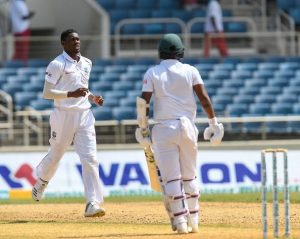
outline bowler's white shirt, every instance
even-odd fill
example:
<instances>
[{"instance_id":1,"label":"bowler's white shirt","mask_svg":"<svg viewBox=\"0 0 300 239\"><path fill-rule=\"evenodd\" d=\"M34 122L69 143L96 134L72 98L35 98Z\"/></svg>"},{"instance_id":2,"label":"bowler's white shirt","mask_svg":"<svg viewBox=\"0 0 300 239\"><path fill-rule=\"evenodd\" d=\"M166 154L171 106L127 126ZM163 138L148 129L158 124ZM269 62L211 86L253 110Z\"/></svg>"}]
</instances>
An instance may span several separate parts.
<instances>
[{"instance_id":1,"label":"bowler's white shirt","mask_svg":"<svg viewBox=\"0 0 300 239\"><path fill-rule=\"evenodd\" d=\"M29 14L29 10L27 6L25 1L21 0L11 0L10 3L10 12L11 16L12 32L15 33L21 33L28 29L29 27L29 20L23 19L22 20L23 16L28 16Z\"/></svg>"},{"instance_id":2,"label":"bowler's white shirt","mask_svg":"<svg viewBox=\"0 0 300 239\"><path fill-rule=\"evenodd\" d=\"M223 27L222 12L221 6L217 0L210 0L207 9L205 24L205 28L204 31L207 32L215 32L214 26L213 25L211 21L211 17L214 17L215 19L216 24L217 28L219 31L223 31Z\"/></svg>"},{"instance_id":3,"label":"bowler's white shirt","mask_svg":"<svg viewBox=\"0 0 300 239\"><path fill-rule=\"evenodd\" d=\"M69 91L74 91L79 88L88 88L88 81L92 66L92 62L88 59L80 55L80 59L78 62L72 58L65 52L63 53L50 62L46 70L45 80L54 85L56 90ZM66 110L84 110L90 108L91 106L87 95L86 97L72 98L73 97L58 100L54 100L55 107Z\"/></svg>"},{"instance_id":4,"label":"bowler's white shirt","mask_svg":"<svg viewBox=\"0 0 300 239\"><path fill-rule=\"evenodd\" d=\"M184 115L194 122L196 115L196 107L197 109L194 93L193 86L199 84L204 84L198 70L194 67L188 64L184 64L177 60L170 59L166 60L162 60L160 64L148 69L144 76L142 91L145 92L152 92L154 96L154 120L158 121L172 119L178 119Z\"/></svg>"}]
</instances>

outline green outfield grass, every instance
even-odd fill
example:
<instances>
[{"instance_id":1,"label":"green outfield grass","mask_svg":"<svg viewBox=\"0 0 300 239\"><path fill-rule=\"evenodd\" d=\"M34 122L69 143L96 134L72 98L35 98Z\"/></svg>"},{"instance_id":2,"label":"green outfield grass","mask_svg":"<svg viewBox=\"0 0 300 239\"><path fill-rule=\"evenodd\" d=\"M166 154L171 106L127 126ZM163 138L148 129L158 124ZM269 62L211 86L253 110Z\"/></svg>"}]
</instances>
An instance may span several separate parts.
<instances>
[{"instance_id":1,"label":"green outfield grass","mask_svg":"<svg viewBox=\"0 0 300 239\"><path fill-rule=\"evenodd\" d=\"M254 202L261 203L261 197L260 193L244 193L240 194L205 194L201 196L199 200L203 202L247 202L256 203ZM143 202L148 201L161 201L161 196L113 196L111 197L106 197L104 202L132 202L139 201ZM77 197L78 198L45 198L38 203L84 203L86 199ZM1 199L0 204L20 204L37 203L30 199ZM300 203L300 192L290 192L290 203ZM279 198L280 202L283 202L283 193L279 193ZM271 202L272 200L272 193L268 193L268 201Z\"/></svg>"}]
</instances>

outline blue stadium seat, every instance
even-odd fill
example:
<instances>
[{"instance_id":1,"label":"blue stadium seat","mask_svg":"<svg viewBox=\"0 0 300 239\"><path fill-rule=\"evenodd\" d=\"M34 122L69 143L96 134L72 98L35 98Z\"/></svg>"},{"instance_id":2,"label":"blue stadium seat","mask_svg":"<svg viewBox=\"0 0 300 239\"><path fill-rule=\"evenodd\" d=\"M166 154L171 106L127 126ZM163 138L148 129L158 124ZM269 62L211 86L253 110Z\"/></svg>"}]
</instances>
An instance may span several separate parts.
<instances>
[{"instance_id":1,"label":"blue stadium seat","mask_svg":"<svg viewBox=\"0 0 300 239\"><path fill-rule=\"evenodd\" d=\"M17 73L15 68L0 68L0 75L3 76L9 76L16 75L16 73Z\"/></svg>"},{"instance_id":2,"label":"blue stadium seat","mask_svg":"<svg viewBox=\"0 0 300 239\"><path fill-rule=\"evenodd\" d=\"M276 1L278 8L283 9L281 10L287 11L292 8L294 7L294 1L292 0L293 1L289 0L276 0Z\"/></svg>"},{"instance_id":3,"label":"blue stadium seat","mask_svg":"<svg viewBox=\"0 0 300 239\"><path fill-rule=\"evenodd\" d=\"M254 57L249 57L243 60L245 61L242 62L247 63L254 63L259 64L257 63L261 63L265 60L261 57L253 56Z\"/></svg>"},{"instance_id":4,"label":"blue stadium seat","mask_svg":"<svg viewBox=\"0 0 300 239\"><path fill-rule=\"evenodd\" d=\"M136 108L134 107L129 107L119 106L121 107L117 107L113 108L113 118L120 121L120 120L131 119L136 119Z\"/></svg>"},{"instance_id":5,"label":"blue stadium seat","mask_svg":"<svg viewBox=\"0 0 300 239\"><path fill-rule=\"evenodd\" d=\"M194 18L198 17L205 18L206 17L206 13L205 9L200 9L198 8L192 11L192 17Z\"/></svg>"},{"instance_id":6,"label":"blue stadium seat","mask_svg":"<svg viewBox=\"0 0 300 239\"><path fill-rule=\"evenodd\" d=\"M132 90L134 89L134 82L118 81L120 82L114 82L112 86L113 90L118 91L123 91L121 90L125 91Z\"/></svg>"},{"instance_id":7,"label":"blue stadium seat","mask_svg":"<svg viewBox=\"0 0 300 239\"><path fill-rule=\"evenodd\" d=\"M18 68L17 71L17 75L28 75L30 76L38 74L37 68L33 67L20 67L22 68Z\"/></svg>"},{"instance_id":8,"label":"blue stadium seat","mask_svg":"<svg viewBox=\"0 0 300 239\"><path fill-rule=\"evenodd\" d=\"M140 73L130 72L125 73L121 74L120 79L121 81L128 82L134 82L141 81L143 79L143 75Z\"/></svg>"},{"instance_id":9,"label":"blue stadium seat","mask_svg":"<svg viewBox=\"0 0 300 239\"><path fill-rule=\"evenodd\" d=\"M98 66L100 65L96 66L93 66L91 72L91 74L97 74L98 75L104 73L104 66Z\"/></svg>"},{"instance_id":10,"label":"blue stadium seat","mask_svg":"<svg viewBox=\"0 0 300 239\"><path fill-rule=\"evenodd\" d=\"M107 10L111 10L111 9L115 8L115 4L114 6L115 1L109 0L96 0L100 6L101 6Z\"/></svg>"},{"instance_id":11,"label":"blue stadium seat","mask_svg":"<svg viewBox=\"0 0 300 239\"><path fill-rule=\"evenodd\" d=\"M128 107L126 106L132 107L136 107L136 97L130 97L122 99L120 101L120 106L123 106Z\"/></svg>"},{"instance_id":12,"label":"blue stadium seat","mask_svg":"<svg viewBox=\"0 0 300 239\"><path fill-rule=\"evenodd\" d=\"M234 70L236 71L232 71L231 74L231 78L244 79L251 78L252 76L252 71L240 70Z\"/></svg>"},{"instance_id":13,"label":"blue stadium seat","mask_svg":"<svg viewBox=\"0 0 300 239\"><path fill-rule=\"evenodd\" d=\"M12 76L8 76L7 78L7 82L13 82L17 84L17 83L20 84L25 84L30 82L30 76L26 75L16 75Z\"/></svg>"},{"instance_id":14,"label":"blue stadium seat","mask_svg":"<svg viewBox=\"0 0 300 239\"><path fill-rule=\"evenodd\" d=\"M257 116L263 116L269 114L271 111L271 105L267 103L253 103L255 104L251 104L249 109L249 113L254 115Z\"/></svg>"},{"instance_id":15,"label":"blue stadium seat","mask_svg":"<svg viewBox=\"0 0 300 239\"><path fill-rule=\"evenodd\" d=\"M285 57L279 56L270 56L266 58L265 61L266 62L280 63L285 62L286 58L285 60Z\"/></svg>"},{"instance_id":16,"label":"blue stadium seat","mask_svg":"<svg viewBox=\"0 0 300 239\"><path fill-rule=\"evenodd\" d=\"M279 64L281 63L273 62L265 62L261 63L258 65L258 69L261 70L267 70L274 71L278 69L279 69Z\"/></svg>"},{"instance_id":17,"label":"blue stadium seat","mask_svg":"<svg viewBox=\"0 0 300 239\"><path fill-rule=\"evenodd\" d=\"M212 79L229 79L230 77L230 71L211 71L209 74L209 78Z\"/></svg>"},{"instance_id":18,"label":"blue stadium seat","mask_svg":"<svg viewBox=\"0 0 300 239\"><path fill-rule=\"evenodd\" d=\"M53 108L53 102L52 100L48 100L40 98L41 99L38 99L30 101L29 106L36 110L48 110Z\"/></svg>"},{"instance_id":19,"label":"blue stadium seat","mask_svg":"<svg viewBox=\"0 0 300 239\"><path fill-rule=\"evenodd\" d=\"M262 78L266 79L271 78L274 76L274 72L273 71L265 70L257 70L259 71L255 71L253 75L253 77L258 78Z\"/></svg>"},{"instance_id":20,"label":"blue stadium seat","mask_svg":"<svg viewBox=\"0 0 300 239\"><path fill-rule=\"evenodd\" d=\"M222 105L224 111L227 105L232 103L233 99L232 96L228 95L216 95L212 97L212 101L214 106L218 104L218 105Z\"/></svg>"},{"instance_id":21,"label":"blue stadium seat","mask_svg":"<svg viewBox=\"0 0 300 239\"><path fill-rule=\"evenodd\" d=\"M257 96L255 95L259 94L260 90L260 87L256 86L246 86L242 88L241 88L238 93L241 95L252 95Z\"/></svg>"},{"instance_id":22,"label":"blue stadium seat","mask_svg":"<svg viewBox=\"0 0 300 239\"><path fill-rule=\"evenodd\" d=\"M135 8L135 0L114 0L115 2L115 9L125 9L129 10Z\"/></svg>"},{"instance_id":23,"label":"blue stadium seat","mask_svg":"<svg viewBox=\"0 0 300 239\"><path fill-rule=\"evenodd\" d=\"M122 91L118 90L119 91L115 90L111 90L113 91L108 91L104 92L104 99L114 98L118 99L126 96L126 92L121 90Z\"/></svg>"},{"instance_id":24,"label":"blue stadium seat","mask_svg":"<svg viewBox=\"0 0 300 239\"><path fill-rule=\"evenodd\" d=\"M98 59L95 59L91 62L93 62L93 66L101 66L105 67L106 66L114 64L112 63L114 62L110 59L96 58Z\"/></svg>"},{"instance_id":25,"label":"blue stadium seat","mask_svg":"<svg viewBox=\"0 0 300 239\"><path fill-rule=\"evenodd\" d=\"M227 70L232 71L235 69L235 64L229 63L221 63L219 64L215 64L213 69L217 71L224 71L222 70L229 71Z\"/></svg>"},{"instance_id":26,"label":"blue stadium seat","mask_svg":"<svg viewBox=\"0 0 300 239\"><path fill-rule=\"evenodd\" d=\"M276 78L280 78L288 84L288 81L289 79L294 77L295 76L295 72L292 70L280 70L282 71L277 71L274 73L274 77Z\"/></svg>"},{"instance_id":27,"label":"blue stadium seat","mask_svg":"<svg viewBox=\"0 0 300 239\"><path fill-rule=\"evenodd\" d=\"M243 62L243 60L241 58L237 57L232 57L228 56L230 57L226 57L223 59L223 63L230 63L236 65Z\"/></svg>"},{"instance_id":28,"label":"blue stadium seat","mask_svg":"<svg viewBox=\"0 0 300 239\"><path fill-rule=\"evenodd\" d=\"M294 88L300 86L300 78L298 77L294 78L293 78L289 80L289 86Z\"/></svg>"},{"instance_id":29,"label":"blue stadium seat","mask_svg":"<svg viewBox=\"0 0 300 239\"><path fill-rule=\"evenodd\" d=\"M115 66L115 67L120 68L121 68L121 69L126 71L128 66L135 64L135 60L131 58L117 58L113 61ZM111 66L107 66L104 68L108 68Z\"/></svg>"},{"instance_id":30,"label":"blue stadium seat","mask_svg":"<svg viewBox=\"0 0 300 239\"><path fill-rule=\"evenodd\" d=\"M248 133L261 133L263 129L262 128L264 127L264 123L258 122L247 122L243 123L243 132ZM261 114L249 113L245 113L247 114L243 114L242 117L257 117L261 116Z\"/></svg>"},{"instance_id":31,"label":"blue stadium seat","mask_svg":"<svg viewBox=\"0 0 300 239\"><path fill-rule=\"evenodd\" d=\"M205 87L207 88L209 87L215 89L216 91L218 87L219 88L222 86L223 82L221 79L217 79L215 80L211 80L205 81Z\"/></svg>"},{"instance_id":32,"label":"blue stadium seat","mask_svg":"<svg viewBox=\"0 0 300 239\"><path fill-rule=\"evenodd\" d=\"M101 74L99 77L100 81L105 81L112 82L119 81L120 77L118 73L103 73L105 74Z\"/></svg>"},{"instance_id":33,"label":"blue stadium seat","mask_svg":"<svg viewBox=\"0 0 300 239\"><path fill-rule=\"evenodd\" d=\"M282 88L288 86L289 82L288 83L289 78L285 79L284 77L281 77L277 78L270 78L268 82L268 83L269 86L273 86L282 87Z\"/></svg>"},{"instance_id":34,"label":"blue stadium seat","mask_svg":"<svg viewBox=\"0 0 300 239\"><path fill-rule=\"evenodd\" d=\"M266 86L262 88L260 92L262 94L272 94L277 95L281 93L282 93L282 88L275 86Z\"/></svg>"},{"instance_id":35,"label":"blue stadium seat","mask_svg":"<svg viewBox=\"0 0 300 239\"><path fill-rule=\"evenodd\" d=\"M171 17L171 10L167 8L165 9L153 10L151 13L151 17L154 18L167 18Z\"/></svg>"},{"instance_id":36,"label":"blue stadium seat","mask_svg":"<svg viewBox=\"0 0 300 239\"><path fill-rule=\"evenodd\" d=\"M257 70L258 66L258 64L256 63L239 63L238 65L237 63L236 69L238 70L242 70L253 71Z\"/></svg>"},{"instance_id":37,"label":"blue stadium seat","mask_svg":"<svg viewBox=\"0 0 300 239\"><path fill-rule=\"evenodd\" d=\"M104 96L104 102L103 106L111 109L114 107L118 107L120 103L120 99L116 97L110 97ZM105 96L105 93L104 94Z\"/></svg>"},{"instance_id":38,"label":"blue stadium seat","mask_svg":"<svg viewBox=\"0 0 300 239\"><path fill-rule=\"evenodd\" d=\"M140 57L142 58L136 58L136 60L135 60L137 65L144 65L148 66L153 65L157 63L157 59L145 57Z\"/></svg>"},{"instance_id":39,"label":"blue stadium seat","mask_svg":"<svg viewBox=\"0 0 300 239\"><path fill-rule=\"evenodd\" d=\"M96 121L105 120L113 120L112 109L109 107L102 106L104 107L100 107L92 108L92 111L94 115Z\"/></svg>"},{"instance_id":40,"label":"blue stadium seat","mask_svg":"<svg viewBox=\"0 0 300 239\"><path fill-rule=\"evenodd\" d=\"M232 79L224 81L223 86L223 87L230 88L230 87L239 89L240 88L244 86L245 81L242 79Z\"/></svg>"},{"instance_id":41,"label":"blue stadium seat","mask_svg":"<svg viewBox=\"0 0 300 239\"><path fill-rule=\"evenodd\" d=\"M205 64L216 64L221 62L220 58L216 57L211 57L207 58L199 58L199 61L202 65L202 63Z\"/></svg>"},{"instance_id":42,"label":"blue stadium seat","mask_svg":"<svg viewBox=\"0 0 300 239\"><path fill-rule=\"evenodd\" d=\"M276 101L276 102L281 103L286 103L293 104L298 102L298 94L290 94L284 93L282 94L277 96Z\"/></svg>"},{"instance_id":43,"label":"blue stadium seat","mask_svg":"<svg viewBox=\"0 0 300 239\"><path fill-rule=\"evenodd\" d=\"M158 6L156 6L160 9L180 9L180 1L168 0L159 0L158 2Z\"/></svg>"},{"instance_id":44,"label":"blue stadium seat","mask_svg":"<svg viewBox=\"0 0 300 239\"><path fill-rule=\"evenodd\" d=\"M204 31L204 23L202 22L197 22L193 24L192 24L190 32L193 33L203 33Z\"/></svg>"},{"instance_id":45,"label":"blue stadium seat","mask_svg":"<svg viewBox=\"0 0 300 239\"><path fill-rule=\"evenodd\" d=\"M147 9L139 10L141 9L136 9L131 11L130 10L130 14L129 17L132 18L150 18L151 16L151 10ZM139 25L141 25L140 23Z\"/></svg>"},{"instance_id":46,"label":"blue stadium seat","mask_svg":"<svg viewBox=\"0 0 300 239\"><path fill-rule=\"evenodd\" d=\"M182 33L182 30L179 24L173 23L167 23L166 25L165 23L165 27L164 32L167 33L173 33L178 34Z\"/></svg>"},{"instance_id":47,"label":"blue stadium seat","mask_svg":"<svg viewBox=\"0 0 300 239\"><path fill-rule=\"evenodd\" d=\"M109 13L111 21L117 23L117 22L126 18L129 18L129 11L125 9L124 10L122 9L114 9L110 11L109 12Z\"/></svg>"},{"instance_id":48,"label":"blue stadium seat","mask_svg":"<svg viewBox=\"0 0 300 239\"><path fill-rule=\"evenodd\" d=\"M296 70L300 69L300 63L298 62L282 62L284 63L280 63L279 66L280 70Z\"/></svg>"},{"instance_id":49,"label":"blue stadium seat","mask_svg":"<svg viewBox=\"0 0 300 239\"><path fill-rule=\"evenodd\" d=\"M127 35L142 34L143 32L143 25L141 24L125 24L127 25L123 25L123 27L121 29L121 34Z\"/></svg>"},{"instance_id":50,"label":"blue stadium seat","mask_svg":"<svg viewBox=\"0 0 300 239\"><path fill-rule=\"evenodd\" d=\"M27 63L27 67L48 67L46 66L50 63L48 61L41 59L29 59Z\"/></svg>"},{"instance_id":51,"label":"blue stadium seat","mask_svg":"<svg viewBox=\"0 0 300 239\"><path fill-rule=\"evenodd\" d=\"M296 133L300 133L300 122L298 121L288 121L287 124L287 131L289 132Z\"/></svg>"},{"instance_id":52,"label":"blue stadium seat","mask_svg":"<svg viewBox=\"0 0 300 239\"><path fill-rule=\"evenodd\" d=\"M268 80L266 79L260 78L262 79L258 78L248 78L250 79L246 79L245 82L245 87L262 87L267 86L268 82Z\"/></svg>"},{"instance_id":53,"label":"blue stadium seat","mask_svg":"<svg viewBox=\"0 0 300 239\"><path fill-rule=\"evenodd\" d=\"M136 97L141 95L141 91L139 90L130 90L127 92L127 96L130 97Z\"/></svg>"},{"instance_id":54,"label":"blue stadium seat","mask_svg":"<svg viewBox=\"0 0 300 239\"><path fill-rule=\"evenodd\" d=\"M222 88L218 88L217 91L217 95L222 96L230 96L232 97L236 95L237 93L237 89L232 87L220 87Z\"/></svg>"},{"instance_id":55,"label":"blue stadium seat","mask_svg":"<svg viewBox=\"0 0 300 239\"><path fill-rule=\"evenodd\" d=\"M285 60L287 62L293 62L300 63L300 57L298 56L287 56Z\"/></svg>"},{"instance_id":56,"label":"blue stadium seat","mask_svg":"<svg viewBox=\"0 0 300 239\"><path fill-rule=\"evenodd\" d=\"M29 82L31 83L24 84L23 87L23 91L26 92L42 92L44 87L43 82Z\"/></svg>"},{"instance_id":57,"label":"blue stadium seat","mask_svg":"<svg viewBox=\"0 0 300 239\"><path fill-rule=\"evenodd\" d=\"M231 104L226 107L226 109L228 116L233 117L239 117L246 113L248 113L248 106L247 104L235 103Z\"/></svg>"},{"instance_id":58,"label":"blue stadium seat","mask_svg":"<svg viewBox=\"0 0 300 239\"><path fill-rule=\"evenodd\" d=\"M111 91L112 89L112 83L114 82L104 81L99 81L101 82L97 81L99 82L92 82L90 85L91 88L90 88L92 92L95 91L102 92L107 91Z\"/></svg>"},{"instance_id":59,"label":"blue stadium seat","mask_svg":"<svg viewBox=\"0 0 300 239\"><path fill-rule=\"evenodd\" d=\"M37 93L35 92L16 92L14 96L14 101L16 110L22 110L29 106L30 101L35 100L37 97Z\"/></svg>"},{"instance_id":60,"label":"blue stadium seat","mask_svg":"<svg viewBox=\"0 0 300 239\"><path fill-rule=\"evenodd\" d=\"M144 24L144 34L163 34L164 32L164 24L160 23L147 23L149 24Z\"/></svg>"},{"instance_id":61,"label":"blue stadium seat","mask_svg":"<svg viewBox=\"0 0 300 239\"><path fill-rule=\"evenodd\" d=\"M10 61L6 61L3 63L3 67L6 68L15 68L24 67L24 62L20 60L8 60Z\"/></svg>"},{"instance_id":62,"label":"blue stadium seat","mask_svg":"<svg viewBox=\"0 0 300 239\"><path fill-rule=\"evenodd\" d=\"M150 1L140 0L136 0L136 8L139 9L147 10L152 9L156 9L157 1Z\"/></svg>"},{"instance_id":63,"label":"blue stadium seat","mask_svg":"<svg viewBox=\"0 0 300 239\"><path fill-rule=\"evenodd\" d=\"M255 103L265 103L272 104L276 102L277 95L269 94L271 95L264 94L260 94L262 95L257 95L255 98Z\"/></svg>"},{"instance_id":64,"label":"blue stadium seat","mask_svg":"<svg viewBox=\"0 0 300 239\"><path fill-rule=\"evenodd\" d=\"M132 72L137 73L144 74L147 70L150 67L147 65L132 65L127 67L127 72L134 73Z\"/></svg>"},{"instance_id":65,"label":"blue stadium seat","mask_svg":"<svg viewBox=\"0 0 300 239\"><path fill-rule=\"evenodd\" d=\"M254 95L246 95L240 94L242 95L238 94L240 95L235 96L233 102L233 103L237 104L236 103L246 104L249 105L253 103L254 103L255 97Z\"/></svg>"},{"instance_id":66,"label":"blue stadium seat","mask_svg":"<svg viewBox=\"0 0 300 239\"><path fill-rule=\"evenodd\" d=\"M293 104L284 102L278 102L280 103L276 103L272 105L271 109L271 113L275 115L288 115L293 113Z\"/></svg>"},{"instance_id":67,"label":"blue stadium seat","mask_svg":"<svg viewBox=\"0 0 300 239\"><path fill-rule=\"evenodd\" d=\"M178 18L184 21L184 22L188 22L191 18L192 17L190 13L190 12L183 10L173 10L171 13L171 17Z\"/></svg>"},{"instance_id":68,"label":"blue stadium seat","mask_svg":"<svg viewBox=\"0 0 300 239\"><path fill-rule=\"evenodd\" d=\"M222 13L223 17L232 17L233 15L232 10L230 9L222 9Z\"/></svg>"},{"instance_id":69,"label":"blue stadium seat","mask_svg":"<svg viewBox=\"0 0 300 239\"><path fill-rule=\"evenodd\" d=\"M224 31L230 33L242 33L247 32L247 26L246 22L228 22L224 24Z\"/></svg>"},{"instance_id":70,"label":"blue stadium seat","mask_svg":"<svg viewBox=\"0 0 300 239\"><path fill-rule=\"evenodd\" d=\"M12 82L10 82L2 86L1 87L3 91L4 91L13 97L14 97L15 93L20 92L23 90L22 85L20 84L16 84Z\"/></svg>"},{"instance_id":71,"label":"blue stadium seat","mask_svg":"<svg viewBox=\"0 0 300 239\"><path fill-rule=\"evenodd\" d=\"M203 71L212 71L214 67L215 64L213 63L200 63L193 66L196 67L200 72Z\"/></svg>"},{"instance_id":72,"label":"blue stadium seat","mask_svg":"<svg viewBox=\"0 0 300 239\"><path fill-rule=\"evenodd\" d=\"M184 57L182 61L183 63L193 65L193 66L199 64L199 59L196 57Z\"/></svg>"},{"instance_id":73,"label":"blue stadium seat","mask_svg":"<svg viewBox=\"0 0 300 239\"><path fill-rule=\"evenodd\" d=\"M286 87L283 89L283 95L300 95L300 88L298 87L290 86ZM299 82L299 86L300 86L300 80Z\"/></svg>"},{"instance_id":74,"label":"blue stadium seat","mask_svg":"<svg viewBox=\"0 0 300 239\"><path fill-rule=\"evenodd\" d=\"M293 19L295 23L296 24L300 24L300 9L298 8L294 8L289 10L289 14Z\"/></svg>"},{"instance_id":75,"label":"blue stadium seat","mask_svg":"<svg viewBox=\"0 0 300 239\"><path fill-rule=\"evenodd\" d=\"M127 67L124 65L113 65L109 66L105 66L104 71L104 73L123 73L127 71Z\"/></svg>"}]
</instances>

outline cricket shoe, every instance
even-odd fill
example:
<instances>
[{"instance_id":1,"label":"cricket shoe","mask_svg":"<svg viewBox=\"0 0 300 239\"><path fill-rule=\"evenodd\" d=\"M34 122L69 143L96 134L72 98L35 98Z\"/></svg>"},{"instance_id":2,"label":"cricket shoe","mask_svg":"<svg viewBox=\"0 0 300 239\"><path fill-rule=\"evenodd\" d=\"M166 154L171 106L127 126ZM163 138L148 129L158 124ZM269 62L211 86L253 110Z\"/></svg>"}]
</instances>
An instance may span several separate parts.
<instances>
[{"instance_id":1,"label":"cricket shoe","mask_svg":"<svg viewBox=\"0 0 300 239\"><path fill-rule=\"evenodd\" d=\"M105 215L105 210L99 206L96 202L91 202L87 203L85 210L84 216L87 217L101 217Z\"/></svg>"},{"instance_id":2,"label":"cricket shoe","mask_svg":"<svg viewBox=\"0 0 300 239\"><path fill-rule=\"evenodd\" d=\"M198 224L191 224L187 227L189 227L189 232L194 233L198 233L199 232L199 228Z\"/></svg>"},{"instance_id":3,"label":"cricket shoe","mask_svg":"<svg viewBox=\"0 0 300 239\"><path fill-rule=\"evenodd\" d=\"M40 201L43 195L43 193L45 189L47 186L48 182L43 180L39 178L38 179L35 184L33 188L32 189L32 196L33 200L38 201Z\"/></svg>"},{"instance_id":4,"label":"cricket shoe","mask_svg":"<svg viewBox=\"0 0 300 239\"><path fill-rule=\"evenodd\" d=\"M182 223L180 223L176 224L177 232L179 234L185 234L189 233L189 229L186 222Z\"/></svg>"}]
</instances>

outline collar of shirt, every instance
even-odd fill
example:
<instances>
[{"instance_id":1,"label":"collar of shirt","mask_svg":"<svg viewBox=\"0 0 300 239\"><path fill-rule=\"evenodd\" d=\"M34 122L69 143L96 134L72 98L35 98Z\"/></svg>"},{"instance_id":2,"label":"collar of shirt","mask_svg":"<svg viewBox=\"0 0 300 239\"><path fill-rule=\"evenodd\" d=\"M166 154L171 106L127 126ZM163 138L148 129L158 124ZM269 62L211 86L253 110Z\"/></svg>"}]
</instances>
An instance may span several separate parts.
<instances>
[{"instance_id":1,"label":"collar of shirt","mask_svg":"<svg viewBox=\"0 0 300 239\"><path fill-rule=\"evenodd\" d=\"M65 59L73 63L77 63L76 59L75 61L72 57L71 57L64 51L63 50L63 55ZM79 52L78 57L79 55L79 61L77 61L80 62L81 60L81 56Z\"/></svg>"},{"instance_id":2,"label":"collar of shirt","mask_svg":"<svg viewBox=\"0 0 300 239\"><path fill-rule=\"evenodd\" d=\"M165 59L167 60L162 60L161 63L163 65L168 66L178 63L179 61L175 59Z\"/></svg>"}]
</instances>

